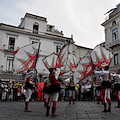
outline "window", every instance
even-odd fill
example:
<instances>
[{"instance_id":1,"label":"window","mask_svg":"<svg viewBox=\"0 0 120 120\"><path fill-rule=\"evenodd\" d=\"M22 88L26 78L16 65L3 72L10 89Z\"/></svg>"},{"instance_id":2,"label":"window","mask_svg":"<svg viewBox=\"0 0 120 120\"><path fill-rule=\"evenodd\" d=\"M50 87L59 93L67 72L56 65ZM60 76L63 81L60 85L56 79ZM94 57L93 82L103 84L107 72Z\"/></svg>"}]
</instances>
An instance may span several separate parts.
<instances>
[{"instance_id":1,"label":"window","mask_svg":"<svg viewBox=\"0 0 120 120\"><path fill-rule=\"evenodd\" d=\"M51 26L49 26L49 31L52 31L53 27Z\"/></svg>"},{"instance_id":2,"label":"window","mask_svg":"<svg viewBox=\"0 0 120 120\"><path fill-rule=\"evenodd\" d=\"M8 49L13 50L14 50L15 40L15 38L13 37L9 37L9 42Z\"/></svg>"},{"instance_id":3,"label":"window","mask_svg":"<svg viewBox=\"0 0 120 120\"><path fill-rule=\"evenodd\" d=\"M13 67L13 57L7 57L7 61L6 68L7 71L12 71Z\"/></svg>"},{"instance_id":4,"label":"window","mask_svg":"<svg viewBox=\"0 0 120 120\"><path fill-rule=\"evenodd\" d=\"M56 45L56 53L59 54L61 49L61 46L60 45Z\"/></svg>"},{"instance_id":5,"label":"window","mask_svg":"<svg viewBox=\"0 0 120 120\"><path fill-rule=\"evenodd\" d=\"M113 21L112 26L115 26L116 25L116 21Z\"/></svg>"},{"instance_id":6,"label":"window","mask_svg":"<svg viewBox=\"0 0 120 120\"><path fill-rule=\"evenodd\" d=\"M32 44L37 43L39 42L36 41L32 41Z\"/></svg>"},{"instance_id":7,"label":"window","mask_svg":"<svg viewBox=\"0 0 120 120\"><path fill-rule=\"evenodd\" d=\"M118 40L118 29L117 28L112 31L112 35L113 43L116 43Z\"/></svg>"},{"instance_id":8,"label":"window","mask_svg":"<svg viewBox=\"0 0 120 120\"><path fill-rule=\"evenodd\" d=\"M39 24L35 22L33 25L33 33L37 33L38 35L38 32Z\"/></svg>"},{"instance_id":9,"label":"window","mask_svg":"<svg viewBox=\"0 0 120 120\"><path fill-rule=\"evenodd\" d=\"M118 53L116 54L114 54L114 65L118 65L119 64L118 61Z\"/></svg>"}]
</instances>

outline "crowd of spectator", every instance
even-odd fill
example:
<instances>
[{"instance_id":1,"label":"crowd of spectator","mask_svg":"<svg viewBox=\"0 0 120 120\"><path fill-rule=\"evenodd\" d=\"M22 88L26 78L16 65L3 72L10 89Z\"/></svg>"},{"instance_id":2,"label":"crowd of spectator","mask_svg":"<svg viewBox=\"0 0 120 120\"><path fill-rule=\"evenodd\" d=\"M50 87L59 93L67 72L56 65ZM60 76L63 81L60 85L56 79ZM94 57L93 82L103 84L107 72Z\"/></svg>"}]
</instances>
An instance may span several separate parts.
<instances>
[{"instance_id":1,"label":"crowd of spectator","mask_svg":"<svg viewBox=\"0 0 120 120\"><path fill-rule=\"evenodd\" d=\"M0 101L25 101L25 95L26 91L25 88L25 84L23 80L21 80L17 82L16 81L10 82L4 82L0 81ZM90 81L82 82L83 81L79 82L79 83L75 85L75 100L78 101L89 100L93 101L91 100L96 100L95 87L96 89L95 84L95 82L93 82L91 83ZM68 85L70 84L66 83L60 82L61 90L59 96L59 101L68 101L69 99L69 94ZM31 101L40 101L39 96L38 87L38 83L34 83L34 87L33 92L31 97ZM111 96L112 100L116 100L116 97L114 92L114 88L111 88ZM41 101L43 100L42 98ZM43 95L44 97L44 94Z\"/></svg>"}]
</instances>

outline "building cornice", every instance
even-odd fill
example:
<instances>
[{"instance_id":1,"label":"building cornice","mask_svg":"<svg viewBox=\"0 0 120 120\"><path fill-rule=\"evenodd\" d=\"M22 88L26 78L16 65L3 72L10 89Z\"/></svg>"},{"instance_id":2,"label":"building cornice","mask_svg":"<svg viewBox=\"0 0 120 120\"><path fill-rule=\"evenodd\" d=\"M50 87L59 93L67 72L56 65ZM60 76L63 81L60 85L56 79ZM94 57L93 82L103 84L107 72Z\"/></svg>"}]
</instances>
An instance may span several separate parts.
<instances>
[{"instance_id":1,"label":"building cornice","mask_svg":"<svg viewBox=\"0 0 120 120\"><path fill-rule=\"evenodd\" d=\"M94 49L90 48L89 48L81 46L75 44L75 46L79 47L80 48L92 50Z\"/></svg>"},{"instance_id":2,"label":"building cornice","mask_svg":"<svg viewBox=\"0 0 120 120\"><path fill-rule=\"evenodd\" d=\"M16 33L28 35L36 37L38 37L50 39L59 41L63 41L63 42L67 40L67 39L71 39L73 41L71 38L59 36L51 34L49 34L41 32L40 34L36 34L28 31L31 31L26 29L25 29L14 26L9 25L2 23L0 23L0 30L3 30Z\"/></svg>"},{"instance_id":3,"label":"building cornice","mask_svg":"<svg viewBox=\"0 0 120 120\"><path fill-rule=\"evenodd\" d=\"M114 20L118 17L120 16L120 12L119 11L116 15L102 23L101 25L104 26L110 22Z\"/></svg>"},{"instance_id":4,"label":"building cornice","mask_svg":"<svg viewBox=\"0 0 120 120\"><path fill-rule=\"evenodd\" d=\"M40 20L45 21L47 20L47 18L35 15L34 14L26 13L24 18L27 17L28 17Z\"/></svg>"}]
</instances>

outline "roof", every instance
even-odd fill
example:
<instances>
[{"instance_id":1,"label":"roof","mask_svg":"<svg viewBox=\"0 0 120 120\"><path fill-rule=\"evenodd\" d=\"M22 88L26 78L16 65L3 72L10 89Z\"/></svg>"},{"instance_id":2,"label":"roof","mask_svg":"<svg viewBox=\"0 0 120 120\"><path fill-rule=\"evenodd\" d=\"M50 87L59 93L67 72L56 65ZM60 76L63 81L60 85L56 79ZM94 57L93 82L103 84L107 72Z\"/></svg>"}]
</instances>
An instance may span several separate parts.
<instances>
[{"instance_id":1,"label":"roof","mask_svg":"<svg viewBox=\"0 0 120 120\"><path fill-rule=\"evenodd\" d=\"M92 50L94 49L90 48L78 45L75 44L76 46L82 48Z\"/></svg>"},{"instance_id":2,"label":"roof","mask_svg":"<svg viewBox=\"0 0 120 120\"><path fill-rule=\"evenodd\" d=\"M34 14L26 13L24 17L24 18L27 17L34 18L40 20L46 21L47 19L47 18L35 15Z\"/></svg>"}]
</instances>

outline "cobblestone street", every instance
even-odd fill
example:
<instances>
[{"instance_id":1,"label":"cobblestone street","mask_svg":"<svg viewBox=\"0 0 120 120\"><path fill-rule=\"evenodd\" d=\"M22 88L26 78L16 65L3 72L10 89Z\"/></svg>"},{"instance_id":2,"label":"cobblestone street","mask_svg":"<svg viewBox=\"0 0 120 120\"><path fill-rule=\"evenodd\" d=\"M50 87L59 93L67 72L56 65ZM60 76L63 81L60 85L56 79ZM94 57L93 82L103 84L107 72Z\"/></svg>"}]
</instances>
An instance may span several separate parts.
<instances>
[{"instance_id":1,"label":"cobblestone street","mask_svg":"<svg viewBox=\"0 0 120 120\"><path fill-rule=\"evenodd\" d=\"M43 104L43 102L30 102L30 106L29 106L32 111L33 112L24 112L24 102L0 102L0 120L48 120L52 119L63 120L98 120L120 120L120 108L115 108L117 102L112 102L112 112L110 113L104 113L100 112L103 110L103 105L99 104L99 105L94 101L79 101L74 104L69 105L67 101L63 102L58 102L57 104L57 108L56 112L60 115L56 117L52 117L51 114L51 109L50 112L50 116L45 116L46 110Z\"/></svg>"}]
</instances>

